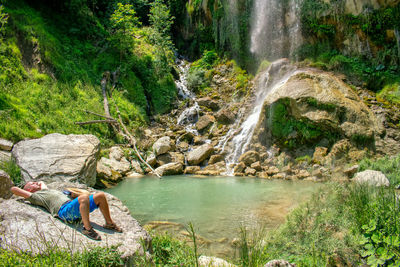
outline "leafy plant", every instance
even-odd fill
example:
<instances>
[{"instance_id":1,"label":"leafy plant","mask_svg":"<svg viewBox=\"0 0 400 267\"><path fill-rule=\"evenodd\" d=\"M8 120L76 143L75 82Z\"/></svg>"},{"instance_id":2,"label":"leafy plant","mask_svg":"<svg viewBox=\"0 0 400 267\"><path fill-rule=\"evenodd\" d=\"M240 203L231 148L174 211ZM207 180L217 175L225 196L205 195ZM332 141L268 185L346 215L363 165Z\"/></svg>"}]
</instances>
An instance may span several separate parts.
<instances>
[{"instance_id":1,"label":"leafy plant","mask_svg":"<svg viewBox=\"0 0 400 267\"><path fill-rule=\"evenodd\" d=\"M0 162L0 169L4 170L10 177L14 184L14 185L18 186L22 185L23 181L22 180L21 170L13 158L8 161Z\"/></svg>"},{"instance_id":2,"label":"leafy plant","mask_svg":"<svg viewBox=\"0 0 400 267\"><path fill-rule=\"evenodd\" d=\"M376 221L373 218L367 225L363 225L362 229L364 232L364 237L359 244L363 245L363 250L361 255L367 259L367 264L374 267L381 266L400 266L400 241L398 233L387 234L380 232L383 231L379 227Z\"/></svg>"}]
</instances>

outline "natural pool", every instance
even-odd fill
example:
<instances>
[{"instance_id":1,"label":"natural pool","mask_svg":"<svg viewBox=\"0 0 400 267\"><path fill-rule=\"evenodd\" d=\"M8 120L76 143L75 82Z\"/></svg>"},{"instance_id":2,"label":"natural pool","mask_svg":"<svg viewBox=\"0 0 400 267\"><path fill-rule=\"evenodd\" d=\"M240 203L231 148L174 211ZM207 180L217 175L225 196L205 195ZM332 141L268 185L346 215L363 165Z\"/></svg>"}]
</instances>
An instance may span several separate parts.
<instances>
[{"instance_id":1,"label":"natural pool","mask_svg":"<svg viewBox=\"0 0 400 267\"><path fill-rule=\"evenodd\" d=\"M187 223L192 222L199 237L200 251L209 255L222 256L233 255L234 249L234 239L239 237L239 229L242 225L249 229L258 229L262 226L266 229L272 229L283 223L286 215L290 210L310 197L321 185L313 182L274 181L256 178L230 177L205 177L185 176L166 176L161 179L152 177L126 179L115 187L105 191L121 199L131 212L132 216L142 224L152 228L156 231L167 231L178 237L187 238L187 233L185 229Z\"/></svg>"}]
</instances>

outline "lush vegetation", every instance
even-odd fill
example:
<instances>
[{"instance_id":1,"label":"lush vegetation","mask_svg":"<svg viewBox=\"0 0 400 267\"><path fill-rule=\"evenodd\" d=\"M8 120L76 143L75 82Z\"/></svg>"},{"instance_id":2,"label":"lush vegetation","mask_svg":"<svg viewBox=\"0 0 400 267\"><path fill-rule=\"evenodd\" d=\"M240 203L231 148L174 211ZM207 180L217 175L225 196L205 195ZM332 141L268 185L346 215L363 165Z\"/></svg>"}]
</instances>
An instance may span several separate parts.
<instances>
[{"instance_id":1,"label":"lush vegetation","mask_svg":"<svg viewBox=\"0 0 400 267\"><path fill-rule=\"evenodd\" d=\"M360 15L346 14L344 10L345 1L335 1L329 4L321 0L304 0L301 9L301 18L303 33L312 42L307 42L299 50L300 59L308 59L312 61L314 66L329 70L339 71L345 73L355 83L366 87L374 91L380 91L386 86L385 92L381 96L387 100L398 102L398 86L400 71L399 67L400 57L396 33L400 26L400 5L377 9L367 7ZM364 41L368 39L368 47L360 47Z\"/></svg>"},{"instance_id":2,"label":"lush vegetation","mask_svg":"<svg viewBox=\"0 0 400 267\"><path fill-rule=\"evenodd\" d=\"M35 255L28 252L24 252L15 250L8 250L0 247L0 266L105 266L120 266L124 264L121 258L121 253L118 252L116 247L105 248L99 247L94 247L78 253L72 254L67 250L55 247L51 247L46 251Z\"/></svg>"},{"instance_id":3,"label":"lush vegetation","mask_svg":"<svg viewBox=\"0 0 400 267\"><path fill-rule=\"evenodd\" d=\"M173 60L173 47L169 34L169 29L173 19L166 5L159 1L154 2L148 12L147 21L148 25L143 25L131 4L109 3L98 1L91 3L85 1L65 2L58 5L29 5L22 0L5 2L5 8L1 10L0 69L0 127L1 137L15 141L28 137L37 137L51 132L70 133L94 133L104 141L113 140L114 136L106 124L92 124L78 127L74 122L98 119L92 115L88 115L85 110L103 114L103 108L100 81L103 76L115 71L119 78L114 81L110 78L108 85L108 94L114 98L110 103L110 111L115 117L117 105L126 124L131 128L136 128L146 123L149 117L169 110L176 96L176 90L171 71ZM111 87L116 89L111 92Z\"/></svg>"}]
</instances>

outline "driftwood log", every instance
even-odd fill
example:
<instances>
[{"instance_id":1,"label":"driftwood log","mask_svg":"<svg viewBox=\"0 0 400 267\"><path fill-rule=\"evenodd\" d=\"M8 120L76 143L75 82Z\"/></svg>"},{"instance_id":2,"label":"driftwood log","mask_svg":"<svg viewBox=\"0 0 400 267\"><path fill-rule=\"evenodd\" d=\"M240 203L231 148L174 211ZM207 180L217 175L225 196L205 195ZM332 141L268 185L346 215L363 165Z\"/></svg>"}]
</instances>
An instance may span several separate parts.
<instances>
[{"instance_id":1,"label":"driftwood log","mask_svg":"<svg viewBox=\"0 0 400 267\"><path fill-rule=\"evenodd\" d=\"M116 103L112 97L112 91L115 89L119 73L119 69L112 73L113 83L110 92L110 97L114 104L117 111L118 116L118 120L114 119L111 115L109 111L109 104L107 94L107 83L110 78L110 72L106 71L103 75L101 82L101 86L102 90L104 111L105 115L99 114L91 111L85 110L85 112L100 117L105 118L105 120L95 120L83 122L75 122L75 124L80 125L92 124L97 123L107 123L112 126L112 129L117 133L124 137L129 143L131 147L133 147L136 155L157 177L161 178L161 176L143 159L138 150L136 146L136 140L130 133L123 122L120 113L119 109Z\"/></svg>"}]
</instances>

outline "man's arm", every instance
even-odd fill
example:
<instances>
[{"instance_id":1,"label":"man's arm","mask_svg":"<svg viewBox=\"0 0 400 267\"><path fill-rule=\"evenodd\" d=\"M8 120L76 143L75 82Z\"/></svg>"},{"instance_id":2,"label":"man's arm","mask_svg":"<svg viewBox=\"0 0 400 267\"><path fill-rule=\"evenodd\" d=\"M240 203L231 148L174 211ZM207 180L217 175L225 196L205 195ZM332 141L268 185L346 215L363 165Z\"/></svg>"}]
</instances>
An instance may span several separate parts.
<instances>
[{"instance_id":1,"label":"man's arm","mask_svg":"<svg viewBox=\"0 0 400 267\"><path fill-rule=\"evenodd\" d=\"M29 198L32 194L32 193L22 189L15 186L14 185L11 189L12 193L18 196L24 197L25 199Z\"/></svg>"}]
</instances>

